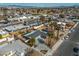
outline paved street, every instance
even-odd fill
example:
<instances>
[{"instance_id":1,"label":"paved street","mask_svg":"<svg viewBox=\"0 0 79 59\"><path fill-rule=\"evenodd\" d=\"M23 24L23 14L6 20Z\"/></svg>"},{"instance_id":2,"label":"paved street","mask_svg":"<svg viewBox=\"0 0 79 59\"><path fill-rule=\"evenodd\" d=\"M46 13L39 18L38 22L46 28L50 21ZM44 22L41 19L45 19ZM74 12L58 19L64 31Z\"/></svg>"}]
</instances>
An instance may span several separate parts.
<instances>
[{"instance_id":1,"label":"paved street","mask_svg":"<svg viewBox=\"0 0 79 59\"><path fill-rule=\"evenodd\" d=\"M70 56L74 55L73 48L77 46L78 46L79 40L79 24L73 29L76 31L72 31L69 35L69 39L64 40L64 41L60 46L55 52L53 55L56 56Z\"/></svg>"}]
</instances>

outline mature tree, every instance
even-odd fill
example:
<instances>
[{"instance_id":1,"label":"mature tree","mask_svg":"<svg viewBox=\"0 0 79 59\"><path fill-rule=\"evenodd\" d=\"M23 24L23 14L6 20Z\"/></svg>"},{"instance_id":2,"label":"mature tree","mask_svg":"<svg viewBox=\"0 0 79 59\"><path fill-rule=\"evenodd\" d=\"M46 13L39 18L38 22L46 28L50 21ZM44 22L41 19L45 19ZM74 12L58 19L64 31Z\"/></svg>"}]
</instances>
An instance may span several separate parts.
<instances>
[{"instance_id":1,"label":"mature tree","mask_svg":"<svg viewBox=\"0 0 79 59\"><path fill-rule=\"evenodd\" d=\"M28 45L32 46L31 47L35 45L35 38L31 38L28 42Z\"/></svg>"},{"instance_id":2,"label":"mature tree","mask_svg":"<svg viewBox=\"0 0 79 59\"><path fill-rule=\"evenodd\" d=\"M50 23L51 22L51 18L48 18L48 22Z\"/></svg>"},{"instance_id":3,"label":"mature tree","mask_svg":"<svg viewBox=\"0 0 79 59\"><path fill-rule=\"evenodd\" d=\"M44 16L40 16L40 20L42 23L43 25L45 22L45 17Z\"/></svg>"},{"instance_id":4,"label":"mature tree","mask_svg":"<svg viewBox=\"0 0 79 59\"><path fill-rule=\"evenodd\" d=\"M64 18L66 16L64 14L60 14L59 16L60 18Z\"/></svg>"}]
</instances>

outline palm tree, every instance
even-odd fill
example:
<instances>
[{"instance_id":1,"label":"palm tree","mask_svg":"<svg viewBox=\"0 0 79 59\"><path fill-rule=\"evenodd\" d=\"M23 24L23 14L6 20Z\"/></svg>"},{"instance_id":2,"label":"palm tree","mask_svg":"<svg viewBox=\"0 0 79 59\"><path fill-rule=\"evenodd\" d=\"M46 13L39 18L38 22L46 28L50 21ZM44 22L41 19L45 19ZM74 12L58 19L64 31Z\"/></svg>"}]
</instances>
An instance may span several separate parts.
<instances>
[{"instance_id":1,"label":"palm tree","mask_svg":"<svg viewBox=\"0 0 79 59\"><path fill-rule=\"evenodd\" d=\"M54 31L57 26L57 22L54 21L53 23L54 29Z\"/></svg>"},{"instance_id":2,"label":"palm tree","mask_svg":"<svg viewBox=\"0 0 79 59\"><path fill-rule=\"evenodd\" d=\"M48 36L51 38L53 38L53 32L49 31L51 32L48 32Z\"/></svg>"},{"instance_id":3,"label":"palm tree","mask_svg":"<svg viewBox=\"0 0 79 59\"><path fill-rule=\"evenodd\" d=\"M60 38L59 37L59 32L61 28L60 25L57 25L56 29L57 31L57 38L56 39Z\"/></svg>"},{"instance_id":4,"label":"palm tree","mask_svg":"<svg viewBox=\"0 0 79 59\"><path fill-rule=\"evenodd\" d=\"M53 23L50 23L49 26L51 27L48 33L47 39L47 43L46 43L50 48L52 44L51 45L52 39L54 36L54 32L52 26L53 28Z\"/></svg>"},{"instance_id":5,"label":"palm tree","mask_svg":"<svg viewBox=\"0 0 79 59\"><path fill-rule=\"evenodd\" d=\"M53 24L54 23L50 22L48 24L48 31L53 31Z\"/></svg>"},{"instance_id":6,"label":"palm tree","mask_svg":"<svg viewBox=\"0 0 79 59\"><path fill-rule=\"evenodd\" d=\"M53 32L48 32L48 35L45 42L46 45L51 48L52 44L53 34L54 36Z\"/></svg>"},{"instance_id":7,"label":"palm tree","mask_svg":"<svg viewBox=\"0 0 79 59\"><path fill-rule=\"evenodd\" d=\"M50 22L49 25L51 28L51 32L53 32L53 37L55 37L55 28L57 27L57 23L55 22Z\"/></svg>"},{"instance_id":8,"label":"palm tree","mask_svg":"<svg viewBox=\"0 0 79 59\"><path fill-rule=\"evenodd\" d=\"M54 28L51 30L53 30L53 34L55 31L56 29L57 31L57 38L56 39L60 38L59 37L59 35L60 25L57 24L57 22L54 22L50 24L51 28ZM52 35L54 36L56 34Z\"/></svg>"}]
</instances>

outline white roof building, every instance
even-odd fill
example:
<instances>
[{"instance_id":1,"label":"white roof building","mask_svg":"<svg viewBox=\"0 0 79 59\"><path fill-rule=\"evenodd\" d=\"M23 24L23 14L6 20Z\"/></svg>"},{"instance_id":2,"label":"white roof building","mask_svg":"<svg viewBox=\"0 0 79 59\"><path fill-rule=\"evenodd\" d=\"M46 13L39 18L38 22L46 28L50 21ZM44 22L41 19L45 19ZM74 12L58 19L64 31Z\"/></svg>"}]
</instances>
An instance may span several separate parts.
<instances>
[{"instance_id":1,"label":"white roof building","mask_svg":"<svg viewBox=\"0 0 79 59\"><path fill-rule=\"evenodd\" d=\"M61 22L57 22L57 24L67 25L65 24L67 23Z\"/></svg>"},{"instance_id":2,"label":"white roof building","mask_svg":"<svg viewBox=\"0 0 79 59\"><path fill-rule=\"evenodd\" d=\"M0 34L3 35L4 34L8 34L8 32L3 30L0 30Z\"/></svg>"},{"instance_id":3,"label":"white roof building","mask_svg":"<svg viewBox=\"0 0 79 59\"><path fill-rule=\"evenodd\" d=\"M10 41L14 40L14 36L8 36L4 38L2 38L1 37L0 42L9 41ZM8 34L8 32L3 30L0 30L0 35Z\"/></svg>"},{"instance_id":4,"label":"white roof building","mask_svg":"<svg viewBox=\"0 0 79 59\"><path fill-rule=\"evenodd\" d=\"M27 17L25 16L21 16L21 17L9 18L7 19L11 21L18 20L19 21L21 19L27 19Z\"/></svg>"}]
</instances>

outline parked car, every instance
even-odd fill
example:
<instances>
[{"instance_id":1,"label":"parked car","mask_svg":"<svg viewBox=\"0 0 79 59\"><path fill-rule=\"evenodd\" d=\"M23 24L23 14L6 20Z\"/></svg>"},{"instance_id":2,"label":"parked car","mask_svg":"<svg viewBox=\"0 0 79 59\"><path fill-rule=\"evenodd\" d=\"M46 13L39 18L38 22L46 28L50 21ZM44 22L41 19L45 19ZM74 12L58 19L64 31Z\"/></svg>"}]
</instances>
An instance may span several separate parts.
<instances>
[{"instance_id":1,"label":"parked car","mask_svg":"<svg viewBox=\"0 0 79 59\"><path fill-rule=\"evenodd\" d=\"M78 53L79 49L78 47L74 47L73 50L75 53Z\"/></svg>"}]
</instances>

